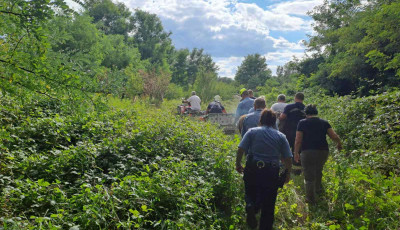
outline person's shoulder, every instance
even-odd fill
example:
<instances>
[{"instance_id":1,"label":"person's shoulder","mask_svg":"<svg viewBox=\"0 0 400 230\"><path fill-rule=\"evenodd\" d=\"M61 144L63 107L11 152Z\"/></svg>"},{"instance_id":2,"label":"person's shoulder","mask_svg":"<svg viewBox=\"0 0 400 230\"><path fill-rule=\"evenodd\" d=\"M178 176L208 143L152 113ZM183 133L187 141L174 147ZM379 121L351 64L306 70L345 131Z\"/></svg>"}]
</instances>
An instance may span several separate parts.
<instances>
[{"instance_id":1,"label":"person's shoulder","mask_svg":"<svg viewBox=\"0 0 400 230\"><path fill-rule=\"evenodd\" d=\"M254 133L259 132L263 130L262 127L258 126L259 127L254 127L249 129L248 132L251 131L249 132Z\"/></svg>"},{"instance_id":2,"label":"person's shoulder","mask_svg":"<svg viewBox=\"0 0 400 230\"><path fill-rule=\"evenodd\" d=\"M326 119L319 118L320 122L326 124L330 124L329 121L325 120Z\"/></svg>"}]
</instances>

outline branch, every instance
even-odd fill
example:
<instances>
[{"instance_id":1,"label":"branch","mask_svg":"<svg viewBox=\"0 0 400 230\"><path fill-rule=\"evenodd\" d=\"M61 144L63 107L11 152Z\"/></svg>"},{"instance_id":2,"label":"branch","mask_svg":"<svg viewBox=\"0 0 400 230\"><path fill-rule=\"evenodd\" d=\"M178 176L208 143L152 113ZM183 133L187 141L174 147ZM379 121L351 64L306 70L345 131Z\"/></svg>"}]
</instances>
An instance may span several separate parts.
<instances>
[{"instance_id":1,"label":"branch","mask_svg":"<svg viewBox=\"0 0 400 230\"><path fill-rule=\"evenodd\" d=\"M25 16L23 17L33 16L31 15L27 15L19 13L17 13L9 11L0 10L0 13L7 14L9 14L17 16Z\"/></svg>"},{"instance_id":2,"label":"branch","mask_svg":"<svg viewBox=\"0 0 400 230\"><path fill-rule=\"evenodd\" d=\"M48 93L37 90L33 90L28 87L20 82L16 81L14 81L15 83L16 84L21 86L28 90L33 91L40 94L44 95L52 99L59 100L60 102L60 99L53 97L50 95ZM0 78L4 79L5 80L9 80L6 77L0 76Z\"/></svg>"},{"instance_id":3,"label":"branch","mask_svg":"<svg viewBox=\"0 0 400 230\"><path fill-rule=\"evenodd\" d=\"M16 50L22 40L25 36L24 34L18 41L12 52L12 54L10 58L11 60L13 58Z\"/></svg>"}]
</instances>

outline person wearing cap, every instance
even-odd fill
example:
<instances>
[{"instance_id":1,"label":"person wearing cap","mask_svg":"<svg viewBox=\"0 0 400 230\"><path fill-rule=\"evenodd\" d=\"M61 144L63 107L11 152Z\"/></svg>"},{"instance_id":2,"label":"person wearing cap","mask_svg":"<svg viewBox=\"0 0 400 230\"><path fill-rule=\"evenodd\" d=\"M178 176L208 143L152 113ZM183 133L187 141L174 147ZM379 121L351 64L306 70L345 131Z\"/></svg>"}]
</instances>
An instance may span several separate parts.
<instances>
[{"instance_id":1,"label":"person wearing cap","mask_svg":"<svg viewBox=\"0 0 400 230\"><path fill-rule=\"evenodd\" d=\"M241 97L240 101L242 101L244 99L242 95L245 90L246 92L246 88L242 88L239 92L239 93Z\"/></svg>"},{"instance_id":2,"label":"person wearing cap","mask_svg":"<svg viewBox=\"0 0 400 230\"><path fill-rule=\"evenodd\" d=\"M271 110L265 109L261 112L260 121L260 126L248 130L245 134L238 147L236 158L236 171L241 174L243 173L243 177L245 189L244 191L247 217L246 221L250 228L257 228L257 223L256 214L261 209L261 214L259 222L259 230L270 230L273 226L275 205L278 188L282 186L290 180L290 173L292 162L292 153L285 135L273 128L276 122L276 114ZM281 160L284 164L287 172L282 175L279 174ZM245 153L247 154L245 167L242 166L242 158Z\"/></svg>"},{"instance_id":3,"label":"person wearing cap","mask_svg":"<svg viewBox=\"0 0 400 230\"><path fill-rule=\"evenodd\" d=\"M322 172L324 165L327 160L329 152L328 144L326 138L327 134L337 145L337 149L340 151L342 147L341 141L339 137L332 128L328 121L318 118L318 111L315 105L309 104L305 108L306 119L300 120L297 127L294 155L295 161L298 162L301 158L301 163L304 175L306 199L306 202L311 204L315 203L316 194L319 194L323 192L322 182ZM301 149L301 155L299 154Z\"/></svg>"},{"instance_id":4,"label":"person wearing cap","mask_svg":"<svg viewBox=\"0 0 400 230\"><path fill-rule=\"evenodd\" d=\"M241 91L242 92L241 95L242 99L238 105L235 116L235 123L237 123L237 122L242 115L248 114L248 111L252 108L254 104L254 100L249 97L249 94L247 90L244 90L242 93L243 88Z\"/></svg>"},{"instance_id":5,"label":"person wearing cap","mask_svg":"<svg viewBox=\"0 0 400 230\"><path fill-rule=\"evenodd\" d=\"M224 107L222 106L221 101L220 103L221 97L218 95L217 94L214 98L214 101L209 104L207 108L206 114L213 113L226 113L226 111Z\"/></svg>"},{"instance_id":6,"label":"person wearing cap","mask_svg":"<svg viewBox=\"0 0 400 230\"><path fill-rule=\"evenodd\" d=\"M200 102L201 104L201 99L197 96L195 91L192 91L191 95L192 95L191 97L186 100L183 101L186 102L190 103L191 107L191 110L196 111L200 111L201 109Z\"/></svg>"}]
</instances>

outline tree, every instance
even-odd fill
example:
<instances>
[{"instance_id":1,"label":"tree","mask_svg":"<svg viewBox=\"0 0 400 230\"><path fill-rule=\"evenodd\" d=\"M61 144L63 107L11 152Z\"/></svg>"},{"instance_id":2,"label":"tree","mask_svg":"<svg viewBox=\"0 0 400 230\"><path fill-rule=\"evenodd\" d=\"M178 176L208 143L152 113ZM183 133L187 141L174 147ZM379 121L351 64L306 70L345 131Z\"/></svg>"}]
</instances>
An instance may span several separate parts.
<instances>
[{"instance_id":1,"label":"tree","mask_svg":"<svg viewBox=\"0 0 400 230\"><path fill-rule=\"evenodd\" d=\"M188 59L187 76L188 74L188 84L192 85L195 83L198 72L202 69L202 71L213 73L216 75L218 70L218 69L217 65L213 61L210 55L202 53L205 51L203 49L199 49L195 48L190 52Z\"/></svg>"},{"instance_id":2,"label":"tree","mask_svg":"<svg viewBox=\"0 0 400 230\"><path fill-rule=\"evenodd\" d=\"M264 57L259 54L247 55L244 60L238 68L238 71L236 72L235 79L239 84L242 84L249 88L256 89L257 86L263 86L266 80L272 76L272 72L268 68L265 57Z\"/></svg>"},{"instance_id":3,"label":"tree","mask_svg":"<svg viewBox=\"0 0 400 230\"><path fill-rule=\"evenodd\" d=\"M160 103L163 99L166 92L167 91L170 80L170 73L164 70L154 68L149 70L143 71L145 70L139 70L140 75L143 80L143 93L148 96L152 99L155 100L156 103Z\"/></svg>"},{"instance_id":4,"label":"tree","mask_svg":"<svg viewBox=\"0 0 400 230\"><path fill-rule=\"evenodd\" d=\"M377 92L382 91L389 87L394 87L399 86L400 66L399 33L400 16L399 14L400 4L396 1L381 1L379 0L371 1L367 4L361 4L360 1L348 0L325 1L325 3L314 10L311 15L315 21L314 29L317 33L311 37L309 45L310 50L318 51L323 59L318 66L314 79L321 83L321 85L332 93L336 93L340 95L355 93L362 95L367 95L373 92Z\"/></svg>"},{"instance_id":5,"label":"tree","mask_svg":"<svg viewBox=\"0 0 400 230\"><path fill-rule=\"evenodd\" d=\"M95 23L98 29L102 31L106 34L117 34L127 36L132 31L134 26L132 22L132 14L130 10L122 3L115 3L111 0L85 0L83 4L82 4L86 10L85 14L87 14L93 18L93 23Z\"/></svg>"},{"instance_id":6,"label":"tree","mask_svg":"<svg viewBox=\"0 0 400 230\"><path fill-rule=\"evenodd\" d=\"M187 72L188 70L188 62L189 50L187 49L183 49L175 52L174 57L174 61L172 64L172 77L171 82L178 85L187 87L188 83L188 76Z\"/></svg>"},{"instance_id":7,"label":"tree","mask_svg":"<svg viewBox=\"0 0 400 230\"><path fill-rule=\"evenodd\" d=\"M133 27L133 36L135 45L137 46L141 55L142 60L153 58L152 63L157 62L157 60L163 59L172 47L170 38L168 37L172 34L169 32L165 32L160 19L155 14L151 14L147 12L137 9L131 20Z\"/></svg>"},{"instance_id":8,"label":"tree","mask_svg":"<svg viewBox=\"0 0 400 230\"><path fill-rule=\"evenodd\" d=\"M202 100L203 101L209 101L214 97L216 84L217 80L217 76L216 73L210 71L203 67L200 67L197 73L196 80L193 87L197 94Z\"/></svg>"}]
</instances>

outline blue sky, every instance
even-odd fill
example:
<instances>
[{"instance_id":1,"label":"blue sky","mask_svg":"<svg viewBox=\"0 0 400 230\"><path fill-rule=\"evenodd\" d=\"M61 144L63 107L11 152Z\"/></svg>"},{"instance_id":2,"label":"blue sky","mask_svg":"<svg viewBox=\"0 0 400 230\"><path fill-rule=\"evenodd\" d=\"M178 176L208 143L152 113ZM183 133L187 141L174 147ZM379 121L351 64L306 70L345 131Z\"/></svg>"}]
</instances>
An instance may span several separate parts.
<instances>
[{"instance_id":1,"label":"blue sky","mask_svg":"<svg viewBox=\"0 0 400 230\"><path fill-rule=\"evenodd\" d=\"M266 57L268 66L275 72L277 66L283 65L295 56L299 58L305 55L302 40L307 39L307 34L312 34L312 20L306 13L318 5L322 4L324 0L119 0L133 10L138 8L158 15L162 21L165 30L173 32L171 37L176 48L204 48L205 52L211 55L219 67L219 76L224 77L234 77L237 69L246 55L258 53Z\"/></svg>"}]
</instances>

